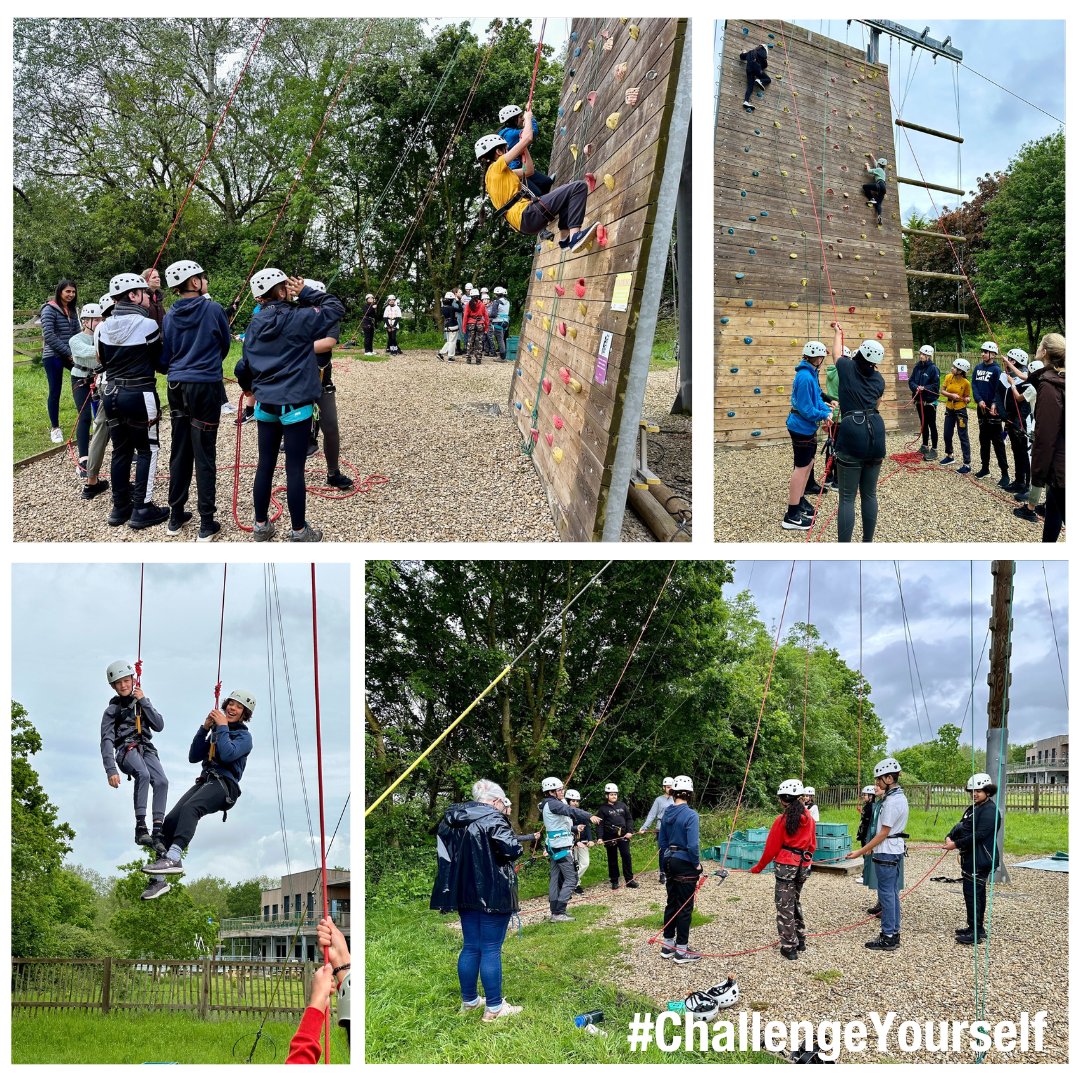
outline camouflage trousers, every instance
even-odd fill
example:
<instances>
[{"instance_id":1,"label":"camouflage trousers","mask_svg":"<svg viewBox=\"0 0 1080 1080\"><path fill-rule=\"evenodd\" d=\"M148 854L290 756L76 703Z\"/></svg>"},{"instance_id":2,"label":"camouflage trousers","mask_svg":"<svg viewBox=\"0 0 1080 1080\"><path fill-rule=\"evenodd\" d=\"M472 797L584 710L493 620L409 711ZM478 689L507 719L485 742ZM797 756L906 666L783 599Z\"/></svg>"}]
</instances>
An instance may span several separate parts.
<instances>
[{"instance_id":1,"label":"camouflage trousers","mask_svg":"<svg viewBox=\"0 0 1080 1080\"><path fill-rule=\"evenodd\" d=\"M797 867L793 865L777 864L775 871L775 896L777 931L782 948L797 948L799 936L805 934L805 925L801 904L801 894L803 886L811 871L811 865L807 864Z\"/></svg>"}]
</instances>

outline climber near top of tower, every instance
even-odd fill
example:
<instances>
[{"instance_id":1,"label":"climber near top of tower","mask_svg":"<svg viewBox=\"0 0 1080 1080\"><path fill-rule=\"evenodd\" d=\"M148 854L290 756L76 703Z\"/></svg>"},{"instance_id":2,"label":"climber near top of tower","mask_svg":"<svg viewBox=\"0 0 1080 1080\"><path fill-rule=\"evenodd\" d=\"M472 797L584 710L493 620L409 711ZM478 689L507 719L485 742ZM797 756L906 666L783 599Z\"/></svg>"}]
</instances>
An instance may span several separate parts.
<instances>
[{"instance_id":1,"label":"climber near top of tower","mask_svg":"<svg viewBox=\"0 0 1080 1080\"><path fill-rule=\"evenodd\" d=\"M877 224L882 225L882 203L886 193L887 174L886 176L887 159L883 157L874 158L873 153L867 153L866 157L870 160L864 165L869 177L868 182L863 185L863 191L867 201L867 205L875 208L877 219Z\"/></svg>"},{"instance_id":2,"label":"climber near top of tower","mask_svg":"<svg viewBox=\"0 0 1080 1080\"><path fill-rule=\"evenodd\" d=\"M746 91L744 96L743 107L749 112L754 112L754 106L750 100L756 85L763 91L769 86L772 80L766 72L768 64L768 46L763 43L752 49L740 54L739 60L746 63Z\"/></svg>"}]
</instances>

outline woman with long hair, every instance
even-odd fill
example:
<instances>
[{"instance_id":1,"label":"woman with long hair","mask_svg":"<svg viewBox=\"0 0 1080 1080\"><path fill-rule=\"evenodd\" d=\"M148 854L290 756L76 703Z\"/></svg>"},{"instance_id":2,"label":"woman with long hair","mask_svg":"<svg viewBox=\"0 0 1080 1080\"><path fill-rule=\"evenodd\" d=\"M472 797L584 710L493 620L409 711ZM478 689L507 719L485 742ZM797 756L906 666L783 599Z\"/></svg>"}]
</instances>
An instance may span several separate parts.
<instances>
[{"instance_id":1,"label":"woman with long hair","mask_svg":"<svg viewBox=\"0 0 1080 1080\"><path fill-rule=\"evenodd\" d=\"M42 359L48 385L47 408L50 425L50 437L52 442L58 444L63 442L63 433L60 427L59 408L64 369L70 369L74 366L69 344L70 339L81 332L76 281L64 277L57 285L52 298L40 308L40 319L43 337L43 348Z\"/></svg>"}]
</instances>

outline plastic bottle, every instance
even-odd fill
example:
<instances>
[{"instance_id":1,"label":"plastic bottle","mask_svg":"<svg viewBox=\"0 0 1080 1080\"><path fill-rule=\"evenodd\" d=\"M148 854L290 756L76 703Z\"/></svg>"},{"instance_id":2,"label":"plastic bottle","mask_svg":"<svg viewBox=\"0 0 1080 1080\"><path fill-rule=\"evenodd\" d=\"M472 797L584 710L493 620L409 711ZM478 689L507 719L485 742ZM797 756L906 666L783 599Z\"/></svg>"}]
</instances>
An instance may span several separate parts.
<instances>
[{"instance_id":1,"label":"plastic bottle","mask_svg":"<svg viewBox=\"0 0 1080 1080\"><path fill-rule=\"evenodd\" d=\"M583 1014L576 1015L573 1020L577 1028L584 1028L590 1025L595 1025L604 1021L604 1014L602 1010L594 1010Z\"/></svg>"}]
</instances>

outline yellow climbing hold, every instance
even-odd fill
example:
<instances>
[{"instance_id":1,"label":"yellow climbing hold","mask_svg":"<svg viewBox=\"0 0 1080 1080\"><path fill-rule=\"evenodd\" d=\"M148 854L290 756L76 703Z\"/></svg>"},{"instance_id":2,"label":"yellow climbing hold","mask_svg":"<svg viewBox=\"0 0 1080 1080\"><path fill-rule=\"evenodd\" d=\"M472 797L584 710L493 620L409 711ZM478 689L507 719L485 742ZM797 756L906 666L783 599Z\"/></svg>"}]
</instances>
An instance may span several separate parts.
<instances>
[{"instance_id":1,"label":"yellow climbing hold","mask_svg":"<svg viewBox=\"0 0 1080 1080\"><path fill-rule=\"evenodd\" d=\"M861 261L861 255L857 254L853 258L857 261Z\"/></svg>"},{"instance_id":2,"label":"yellow climbing hold","mask_svg":"<svg viewBox=\"0 0 1080 1080\"><path fill-rule=\"evenodd\" d=\"M800 194L805 195L806 193L806 189L804 188L799 188Z\"/></svg>"},{"instance_id":3,"label":"yellow climbing hold","mask_svg":"<svg viewBox=\"0 0 1080 1080\"><path fill-rule=\"evenodd\" d=\"M574 94L578 93L579 89L579 84L573 83L571 89L571 93Z\"/></svg>"},{"instance_id":4,"label":"yellow climbing hold","mask_svg":"<svg viewBox=\"0 0 1080 1080\"><path fill-rule=\"evenodd\" d=\"M775 320L769 318L768 323L769 327L775 326Z\"/></svg>"},{"instance_id":5,"label":"yellow climbing hold","mask_svg":"<svg viewBox=\"0 0 1080 1080\"><path fill-rule=\"evenodd\" d=\"M578 332L576 327L571 327L568 332L571 339L576 340Z\"/></svg>"},{"instance_id":6,"label":"yellow climbing hold","mask_svg":"<svg viewBox=\"0 0 1080 1080\"><path fill-rule=\"evenodd\" d=\"M769 357L765 360L767 364L771 364L775 363L775 358L773 357Z\"/></svg>"},{"instance_id":7,"label":"yellow climbing hold","mask_svg":"<svg viewBox=\"0 0 1080 1080\"><path fill-rule=\"evenodd\" d=\"M860 238L864 240L868 237L866 233L860 233Z\"/></svg>"},{"instance_id":8,"label":"yellow climbing hold","mask_svg":"<svg viewBox=\"0 0 1080 1080\"><path fill-rule=\"evenodd\" d=\"M587 42L587 45L590 50L593 50L595 47L595 39L590 38Z\"/></svg>"},{"instance_id":9,"label":"yellow climbing hold","mask_svg":"<svg viewBox=\"0 0 1080 1080\"><path fill-rule=\"evenodd\" d=\"M588 311L587 305L583 301L579 301L578 307L580 315L584 317Z\"/></svg>"},{"instance_id":10,"label":"yellow climbing hold","mask_svg":"<svg viewBox=\"0 0 1080 1080\"><path fill-rule=\"evenodd\" d=\"M865 298L869 299L872 298L872 294L868 292L864 293Z\"/></svg>"},{"instance_id":11,"label":"yellow climbing hold","mask_svg":"<svg viewBox=\"0 0 1080 1080\"><path fill-rule=\"evenodd\" d=\"M552 456L554 460L557 464L562 462L564 455L563 449L556 447L552 450Z\"/></svg>"},{"instance_id":12,"label":"yellow climbing hold","mask_svg":"<svg viewBox=\"0 0 1080 1080\"><path fill-rule=\"evenodd\" d=\"M532 412L533 406L534 408L534 403L532 399L527 399L525 402L526 409Z\"/></svg>"},{"instance_id":13,"label":"yellow climbing hold","mask_svg":"<svg viewBox=\"0 0 1080 1080\"><path fill-rule=\"evenodd\" d=\"M580 393L582 389L582 385L578 379L571 378L568 384L573 393Z\"/></svg>"},{"instance_id":14,"label":"yellow climbing hold","mask_svg":"<svg viewBox=\"0 0 1080 1080\"><path fill-rule=\"evenodd\" d=\"M793 252L789 253L789 258L793 260L797 259L798 257L797 253Z\"/></svg>"},{"instance_id":15,"label":"yellow climbing hold","mask_svg":"<svg viewBox=\"0 0 1080 1080\"><path fill-rule=\"evenodd\" d=\"M789 173L785 170L780 170L780 173L782 177L788 177Z\"/></svg>"},{"instance_id":16,"label":"yellow climbing hold","mask_svg":"<svg viewBox=\"0 0 1080 1080\"><path fill-rule=\"evenodd\" d=\"M553 267L549 267L548 272L548 276L550 279L554 279L556 275L555 268Z\"/></svg>"},{"instance_id":17,"label":"yellow climbing hold","mask_svg":"<svg viewBox=\"0 0 1080 1080\"><path fill-rule=\"evenodd\" d=\"M552 324L552 319L548 316L544 316L542 321L543 329L546 331L550 329Z\"/></svg>"},{"instance_id":18,"label":"yellow climbing hold","mask_svg":"<svg viewBox=\"0 0 1080 1080\"><path fill-rule=\"evenodd\" d=\"M776 235L772 235L774 236L771 236L771 240L775 242L776 240L777 242L778 238Z\"/></svg>"},{"instance_id":19,"label":"yellow climbing hold","mask_svg":"<svg viewBox=\"0 0 1080 1080\"><path fill-rule=\"evenodd\" d=\"M620 118L620 112L614 112L608 116L606 120L606 124L611 130L615 130L617 128Z\"/></svg>"},{"instance_id":20,"label":"yellow climbing hold","mask_svg":"<svg viewBox=\"0 0 1080 1080\"><path fill-rule=\"evenodd\" d=\"M775 128L779 129L781 126L778 121L774 121L773 124Z\"/></svg>"},{"instance_id":21,"label":"yellow climbing hold","mask_svg":"<svg viewBox=\"0 0 1080 1080\"><path fill-rule=\"evenodd\" d=\"M545 301L541 299L536 299L536 306L542 310L545 308Z\"/></svg>"},{"instance_id":22,"label":"yellow climbing hold","mask_svg":"<svg viewBox=\"0 0 1080 1080\"><path fill-rule=\"evenodd\" d=\"M798 302L791 301L793 302L789 302L789 309L798 309L799 307Z\"/></svg>"},{"instance_id":23,"label":"yellow climbing hold","mask_svg":"<svg viewBox=\"0 0 1080 1080\"><path fill-rule=\"evenodd\" d=\"M808 279L807 278L803 278L802 277L801 282L802 287L806 287L808 283Z\"/></svg>"},{"instance_id":24,"label":"yellow climbing hold","mask_svg":"<svg viewBox=\"0 0 1080 1080\"><path fill-rule=\"evenodd\" d=\"M798 216L798 212L795 208L791 208L791 212L792 216L796 217Z\"/></svg>"},{"instance_id":25,"label":"yellow climbing hold","mask_svg":"<svg viewBox=\"0 0 1080 1080\"><path fill-rule=\"evenodd\" d=\"M570 149L572 156L575 161L577 160L580 152L580 147L576 144L571 144Z\"/></svg>"},{"instance_id":26,"label":"yellow climbing hold","mask_svg":"<svg viewBox=\"0 0 1080 1080\"><path fill-rule=\"evenodd\" d=\"M583 105L583 101L580 99L576 101L573 107L573 112L577 112L580 111Z\"/></svg>"},{"instance_id":27,"label":"yellow climbing hold","mask_svg":"<svg viewBox=\"0 0 1080 1080\"><path fill-rule=\"evenodd\" d=\"M790 344L792 347L796 347L798 343L796 339L791 339Z\"/></svg>"},{"instance_id":28,"label":"yellow climbing hold","mask_svg":"<svg viewBox=\"0 0 1080 1080\"><path fill-rule=\"evenodd\" d=\"M633 40L637 40L640 34L640 28L635 24L630 24L628 27L628 32L630 36Z\"/></svg>"},{"instance_id":29,"label":"yellow climbing hold","mask_svg":"<svg viewBox=\"0 0 1080 1080\"><path fill-rule=\"evenodd\" d=\"M609 173L605 173L603 179L603 183L609 190L613 190L615 185L614 177Z\"/></svg>"},{"instance_id":30,"label":"yellow climbing hold","mask_svg":"<svg viewBox=\"0 0 1080 1080\"><path fill-rule=\"evenodd\" d=\"M879 249L879 256L884 256L886 253L884 249Z\"/></svg>"}]
</instances>

